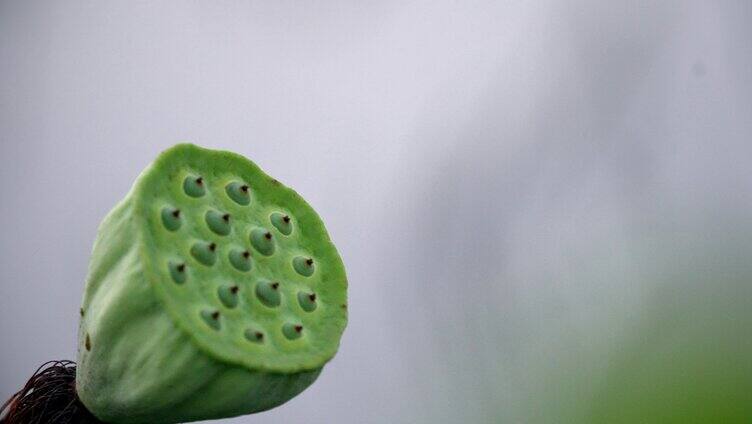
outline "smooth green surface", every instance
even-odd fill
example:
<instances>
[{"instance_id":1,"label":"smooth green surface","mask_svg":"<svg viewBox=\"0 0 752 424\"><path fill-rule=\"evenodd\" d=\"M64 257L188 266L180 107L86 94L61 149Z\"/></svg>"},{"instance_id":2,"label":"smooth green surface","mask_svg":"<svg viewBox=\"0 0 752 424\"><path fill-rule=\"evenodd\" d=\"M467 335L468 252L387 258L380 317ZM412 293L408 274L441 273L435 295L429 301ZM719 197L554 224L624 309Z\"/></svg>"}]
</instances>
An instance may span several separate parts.
<instances>
[{"instance_id":1,"label":"smooth green surface","mask_svg":"<svg viewBox=\"0 0 752 424\"><path fill-rule=\"evenodd\" d=\"M141 175L128 195L102 222L93 251L84 297L79 338L77 389L84 404L99 418L112 423L172 423L232 416L265 410L285 402L311 384L336 352L346 323L346 280L343 264L317 214L298 194L271 178L245 158L232 153L208 150L184 143L166 151ZM289 236L267 236L271 213L280 212L293 217L294 229ZM280 284L273 291L279 298L271 308L257 296L256 285L272 281ZM306 278L294 269L293 257L316 258L317 272ZM299 292L316 293L316 310L306 313L297 297ZM271 242L274 249L263 254L253 243L252 230L265 228L259 243ZM210 224L210 211L222 212L220 219L231 227L224 235ZM163 216L179 208L180 225L176 230Z\"/></svg>"}]
</instances>

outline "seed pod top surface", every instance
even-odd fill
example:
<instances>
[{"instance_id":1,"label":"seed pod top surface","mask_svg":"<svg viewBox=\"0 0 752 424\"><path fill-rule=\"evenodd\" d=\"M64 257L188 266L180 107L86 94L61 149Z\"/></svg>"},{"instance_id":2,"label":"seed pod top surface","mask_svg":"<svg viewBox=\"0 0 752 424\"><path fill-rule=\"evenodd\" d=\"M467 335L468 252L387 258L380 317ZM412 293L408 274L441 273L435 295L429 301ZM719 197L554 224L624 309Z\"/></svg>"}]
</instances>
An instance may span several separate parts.
<instances>
[{"instance_id":1,"label":"seed pod top surface","mask_svg":"<svg viewBox=\"0 0 752 424\"><path fill-rule=\"evenodd\" d=\"M343 264L318 215L296 192L267 175L252 162L234 153L204 149L190 144L180 144L164 152L137 180L132 193L139 230L140 255L146 279L173 320L201 350L221 361L245 366L250 369L286 373L319 368L335 354L347 320L346 301L347 283Z\"/></svg>"}]
</instances>

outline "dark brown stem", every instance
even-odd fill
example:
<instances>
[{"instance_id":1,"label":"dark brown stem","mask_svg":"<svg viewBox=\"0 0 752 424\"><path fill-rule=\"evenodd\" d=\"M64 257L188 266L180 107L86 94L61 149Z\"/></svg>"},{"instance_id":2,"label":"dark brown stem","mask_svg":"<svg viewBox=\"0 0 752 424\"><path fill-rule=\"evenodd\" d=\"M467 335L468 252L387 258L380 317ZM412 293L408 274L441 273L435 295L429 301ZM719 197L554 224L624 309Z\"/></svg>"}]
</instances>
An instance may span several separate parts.
<instances>
[{"instance_id":1,"label":"dark brown stem","mask_svg":"<svg viewBox=\"0 0 752 424\"><path fill-rule=\"evenodd\" d=\"M71 361L64 360L60 361L50 361L40 366L20 391L16 393L0 407L0 424L103 424L90 413L80 401L76 393L75 386L76 364Z\"/></svg>"}]
</instances>

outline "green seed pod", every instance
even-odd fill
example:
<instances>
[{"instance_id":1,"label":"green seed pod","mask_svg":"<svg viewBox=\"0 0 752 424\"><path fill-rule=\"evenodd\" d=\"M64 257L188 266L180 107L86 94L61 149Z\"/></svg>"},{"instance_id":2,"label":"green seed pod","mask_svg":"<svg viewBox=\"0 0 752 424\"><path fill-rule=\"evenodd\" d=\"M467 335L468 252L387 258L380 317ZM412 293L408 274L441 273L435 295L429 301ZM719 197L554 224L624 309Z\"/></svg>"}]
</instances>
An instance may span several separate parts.
<instances>
[{"instance_id":1,"label":"green seed pod","mask_svg":"<svg viewBox=\"0 0 752 424\"><path fill-rule=\"evenodd\" d=\"M162 218L165 228L171 231L175 231L179 229L181 225L180 214L180 210L168 207L164 207L162 210Z\"/></svg>"},{"instance_id":2,"label":"green seed pod","mask_svg":"<svg viewBox=\"0 0 752 424\"><path fill-rule=\"evenodd\" d=\"M230 217L230 213L223 213L211 210L206 212L205 218L208 229L209 228L215 233L219 235L224 236L229 234L231 229Z\"/></svg>"},{"instance_id":3,"label":"green seed pod","mask_svg":"<svg viewBox=\"0 0 752 424\"><path fill-rule=\"evenodd\" d=\"M315 269L314 262L313 258L307 257L298 256L293 259L292 263L294 268L296 272L305 277L309 277L313 274Z\"/></svg>"},{"instance_id":4,"label":"green seed pod","mask_svg":"<svg viewBox=\"0 0 752 424\"><path fill-rule=\"evenodd\" d=\"M228 256L231 264L237 270L242 272L246 272L250 270L252 265L250 254L250 250L231 249Z\"/></svg>"},{"instance_id":5,"label":"green seed pod","mask_svg":"<svg viewBox=\"0 0 752 424\"><path fill-rule=\"evenodd\" d=\"M248 205L250 202L250 188L247 184L235 181L226 185L225 189L228 196L234 201L240 205Z\"/></svg>"},{"instance_id":6,"label":"green seed pod","mask_svg":"<svg viewBox=\"0 0 752 424\"><path fill-rule=\"evenodd\" d=\"M93 249L82 307L76 388L82 403L104 422L165 424L229 417L267 410L286 402L309 386L336 352L347 321L346 300L347 283L344 266L318 215L299 195L262 172L255 164L236 154L180 144L162 153L140 176L129 193L102 221Z\"/></svg>"},{"instance_id":7,"label":"green seed pod","mask_svg":"<svg viewBox=\"0 0 752 424\"><path fill-rule=\"evenodd\" d=\"M269 256L273 254L275 250L274 238L271 232L265 229L261 228L254 228L250 234L250 240L252 245L257 251L266 256Z\"/></svg>"},{"instance_id":8,"label":"green seed pod","mask_svg":"<svg viewBox=\"0 0 752 424\"><path fill-rule=\"evenodd\" d=\"M307 312L313 312L316 308L316 293L307 293L302 291L298 293L298 301L302 309Z\"/></svg>"},{"instance_id":9,"label":"green seed pod","mask_svg":"<svg viewBox=\"0 0 752 424\"><path fill-rule=\"evenodd\" d=\"M276 213L271 214L270 219L271 223L276 227L278 231L285 235L289 235L292 230L292 225L290 217L278 212L274 212Z\"/></svg>"},{"instance_id":10,"label":"green seed pod","mask_svg":"<svg viewBox=\"0 0 752 424\"><path fill-rule=\"evenodd\" d=\"M279 307L281 302L280 287L280 282L259 282L256 287L256 294L259 300L265 305L271 308Z\"/></svg>"}]
</instances>

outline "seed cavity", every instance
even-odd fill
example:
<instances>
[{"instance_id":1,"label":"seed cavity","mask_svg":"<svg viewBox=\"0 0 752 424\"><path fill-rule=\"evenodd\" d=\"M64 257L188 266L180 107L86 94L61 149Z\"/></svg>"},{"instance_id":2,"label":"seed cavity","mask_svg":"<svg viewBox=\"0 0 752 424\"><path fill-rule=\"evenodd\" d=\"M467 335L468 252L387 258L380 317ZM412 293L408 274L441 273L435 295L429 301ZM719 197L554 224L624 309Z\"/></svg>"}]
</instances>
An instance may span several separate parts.
<instances>
[{"instance_id":1,"label":"seed cavity","mask_svg":"<svg viewBox=\"0 0 752 424\"><path fill-rule=\"evenodd\" d=\"M297 273L303 276L308 277L312 275L315 271L315 267L313 259L309 257L298 256L293 259L293 267Z\"/></svg>"},{"instance_id":2,"label":"seed cavity","mask_svg":"<svg viewBox=\"0 0 752 424\"><path fill-rule=\"evenodd\" d=\"M237 306L238 302L238 295L239 287L236 285L223 285L218 288L218 296L223 305L229 308L233 308Z\"/></svg>"},{"instance_id":3,"label":"seed cavity","mask_svg":"<svg viewBox=\"0 0 752 424\"><path fill-rule=\"evenodd\" d=\"M249 328L244 331L244 335L247 340L254 343L263 343L264 339L264 334L263 332L253 328Z\"/></svg>"},{"instance_id":4,"label":"seed cavity","mask_svg":"<svg viewBox=\"0 0 752 424\"><path fill-rule=\"evenodd\" d=\"M239 271L244 272L249 272L252 266L250 251L235 248L230 251L229 256L229 260L232 266Z\"/></svg>"},{"instance_id":5,"label":"seed cavity","mask_svg":"<svg viewBox=\"0 0 752 424\"><path fill-rule=\"evenodd\" d=\"M170 261L168 264L169 273L173 281L178 284L182 284L186 281L187 277L186 267L185 263L179 262Z\"/></svg>"},{"instance_id":6,"label":"seed cavity","mask_svg":"<svg viewBox=\"0 0 752 424\"><path fill-rule=\"evenodd\" d=\"M230 220L230 214L221 212L214 210L208 210L205 215L205 219L206 223L210 230L219 235L224 236L228 235L231 231Z\"/></svg>"},{"instance_id":7,"label":"seed cavity","mask_svg":"<svg viewBox=\"0 0 752 424\"><path fill-rule=\"evenodd\" d=\"M256 295L261 302L265 305L269 307L276 307L280 305L281 301L281 296L279 290L279 282L272 282L262 281L257 284L255 291Z\"/></svg>"},{"instance_id":8,"label":"seed cavity","mask_svg":"<svg viewBox=\"0 0 752 424\"><path fill-rule=\"evenodd\" d=\"M255 249L265 256L269 256L273 254L275 249L274 241L272 235L268 230L261 228L256 228L251 231L250 238L251 243Z\"/></svg>"},{"instance_id":9,"label":"seed cavity","mask_svg":"<svg viewBox=\"0 0 752 424\"><path fill-rule=\"evenodd\" d=\"M213 310L203 310L200 314L203 321L211 328L218 331L221 327L220 319L220 315L219 311Z\"/></svg>"},{"instance_id":10,"label":"seed cavity","mask_svg":"<svg viewBox=\"0 0 752 424\"><path fill-rule=\"evenodd\" d=\"M298 293L297 299L300 305L303 310L307 312L312 312L316 309L317 305L316 301L317 297L315 293L307 293L302 291Z\"/></svg>"},{"instance_id":11,"label":"seed cavity","mask_svg":"<svg viewBox=\"0 0 752 424\"><path fill-rule=\"evenodd\" d=\"M278 231L284 235L289 235L292 231L292 225L291 220L289 216L279 212L275 212L270 215L270 220L272 224Z\"/></svg>"},{"instance_id":12,"label":"seed cavity","mask_svg":"<svg viewBox=\"0 0 752 424\"><path fill-rule=\"evenodd\" d=\"M172 207L164 207L161 212L161 216L162 222L166 229L170 231L177 231L181 226L182 222L181 217L180 210Z\"/></svg>"},{"instance_id":13,"label":"seed cavity","mask_svg":"<svg viewBox=\"0 0 752 424\"><path fill-rule=\"evenodd\" d=\"M241 182L232 182L226 185L225 189L228 196L236 203L244 206L250 204L250 187L246 184Z\"/></svg>"},{"instance_id":14,"label":"seed cavity","mask_svg":"<svg viewBox=\"0 0 752 424\"><path fill-rule=\"evenodd\" d=\"M217 246L215 243L211 242L200 241L193 244L190 251L191 255L199 262L204 265L208 266L212 266L216 261L216 252Z\"/></svg>"},{"instance_id":15,"label":"seed cavity","mask_svg":"<svg viewBox=\"0 0 752 424\"><path fill-rule=\"evenodd\" d=\"M282 328L282 331L285 337L289 340L294 340L299 338L302 336L303 326L299 324L285 323Z\"/></svg>"},{"instance_id":16,"label":"seed cavity","mask_svg":"<svg viewBox=\"0 0 752 424\"><path fill-rule=\"evenodd\" d=\"M188 175L185 179L183 183L183 190L188 196L196 198L201 197L205 194L206 190L205 185L206 185L203 177L198 176L194 176Z\"/></svg>"}]
</instances>

